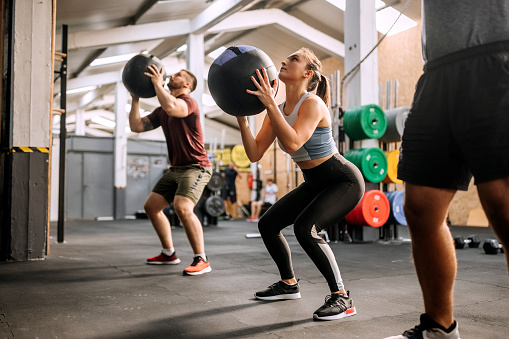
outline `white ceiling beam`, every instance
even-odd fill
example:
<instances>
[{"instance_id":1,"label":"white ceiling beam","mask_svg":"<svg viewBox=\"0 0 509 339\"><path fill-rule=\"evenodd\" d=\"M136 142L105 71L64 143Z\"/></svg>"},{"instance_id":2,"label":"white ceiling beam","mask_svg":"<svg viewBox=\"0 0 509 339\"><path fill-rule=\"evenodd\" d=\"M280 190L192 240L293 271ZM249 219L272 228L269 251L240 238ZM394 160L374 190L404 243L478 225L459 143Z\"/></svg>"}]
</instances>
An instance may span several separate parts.
<instances>
[{"instance_id":1,"label":"white ceiling beam","mask_svg":"<svg viewBox=\"0 0 509 339\"><path fill-rule=\"evenodd\" d=\"M121 80L121 72L117 71L112 71L114 72L109 72L93 75L69 79L67 83L67 90L71 90L91 86L96 86L109 84L117 82Z\"/></svg>"},{"instance_id":2,"label":"white ceiling beam","mask_svg":"<svg viewBox=\"0 0 509 339\"><path fill-rule=\"evenodd\" d=\"M106 127L100 125L94 124L85 127L85 131L87 136L106 137L110 137L113 135L113 131L111 128L111 132L104 131L103 129L106 129ZM89 126L93 126L94 127L89 127Z\"/></svg>"},{"instance_id":3,"label":"white ceiling beam","mask_svg":"<svg viewBox=\"0 0 509 339\"><path fill-rule=\"evenodd\" d=\"M190 33L198 34L203 33L208 29L214 25L218 23L239 10L243 7L250 4L253 0L223 0L221 1L216 1L195 17L191 21L191 29Z\"/></svg>"},{"instance_id":4,"label":"white ceiling beam","mask_svg":"<svg viewBox=\"0 0 509 339\"><path fill-rule=\"evenodd\" d=\"M70 33L68 44L69 50L85 48L96 48L105 47L117 44L166 38L174 36L181 36L191 33L195 28L198 32L216 21L204 14L208 11L206 10L192 20L185 19L128 26L96 31ZM208 29L206 33L216 33L247 30L267 25L274 25L291 34L314 44L331 54L338 57L343 58L345 53L344 44L340 41L308 25L302 21L279 9L262 9L235 13L223 19ZM240 0L230 0L231 3L244 3ZM223 11L224 17L227 12ZM220 16L221 13L214 13Z\"/></svg>"},{"instance_id":5,"label":"white ceiling beam","mask_svg":"<svg viewBox=\"0 0 509 339\"><path fill-rule=\"evenodd\" d=\"M84 111L83 113L83 117L86 121L91 119L92 117L96 116L100 116L110 120L115 121L115 114L112 112L105 110L101 109L97 109L97 110ZM66 123L74 123L76 120L76 115L74 114L69 114L66 119Z\"/></svg>"},{"instance_id":6,"label":"white ceiling beam","mask_svg":"<svg viewBox=\"0 0 509 339\"><path fill-rule=\"evenodd\" d=\"M279 9L263 9L236 13L209 29L207 33L217 33L229 31L234 31L245 30L267 25L274 25L290 34L302 39L306 40L316 45L336 57L344 58L345 52L344 44L340 41L308 25L299 19Z\"/></svg>"},{"instance_id":7,"label":"white ceiling beam","mask_svg":"<svg viewBox=\"0 0 509 339\"><path fill-rule=\"evenodd\" d=\"M159 39L189 34L191 30L190 19L175 20L160 22L125 26L108 29L93 31L76 32L68 35L68 50L88 48L104 48L112 45L126 43ZM58 46L59 42L57 38L56 45Z\"/></svg>"},{"instance_id":8,"label":"white ceiling beam","mask_svg":"<svg viewBox=\"0 0 509 339\"><path fill-rule=\"evenodd\" d=\"M95 31L77 32L68 35L68 50L88 48L104 48L116 44L128 43L132 42L159 39L190 34L191 33L202 33L215 24L249 4L253 0L225 0L215 2L191 20L187 19L174 20L136 25L131 25ZM58 35L56 41L57 46L61 46L61 35Z\"/></svg>"},{"instance_id":9,"label":"white ceiling beam","mask_svg":"<svg viewBox=\"0 0 509 339\"><path fill-rule=\"evenodd\" d=\"M101 97L105 94L112 91L115 87L111 85L107 86L102 86L83 95L80 100L77 109L82 108L82 109L86 109L86 107L92 103L96 104L95 103L96 100Z\"/></svg>"}]
</instances>

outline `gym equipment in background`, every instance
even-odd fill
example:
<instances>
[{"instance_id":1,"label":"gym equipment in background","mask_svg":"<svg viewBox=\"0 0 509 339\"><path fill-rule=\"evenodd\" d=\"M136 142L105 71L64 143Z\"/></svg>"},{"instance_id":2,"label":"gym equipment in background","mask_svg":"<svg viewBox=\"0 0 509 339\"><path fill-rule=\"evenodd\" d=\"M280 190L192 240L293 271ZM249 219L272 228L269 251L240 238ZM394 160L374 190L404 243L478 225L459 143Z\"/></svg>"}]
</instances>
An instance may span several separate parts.
<instances>
[{"instance_id":1,"label":"gym equipment in background","mask_svg":"<svg viewBox=\"0 0 509 339\"><path fill-rule=\"evenodd\" d=\"M382 181L385 177L387 173L388 164L387 159L384 153L380 148L372 147L373 148L353 149L347 152L344 156L347 160L351 162L356 166L357 166L362 173L365 179L369 181L374 183L378 183Z\"/></svg>"},{"instance_id":2,"label":"gym equipment in background","mask_svg":"<svg viewBox=\"0 0 509 339\"><path fill-rule=\"evenodd\" d=\"M401 191L384 192L389 202L390 208L390 213L389 217L387 221L388 224L397 224L407 226L406 218L404 214L403 207L404 195L404 191L400 190Z\"/></svg>"},{"instance_id":3,"label":"gym equipment in background","mask_svg":"<svg viewBox=\"0 0 509 339\"><path fill-rule=\"evenodd\" d=\"M256 91L257 89L251 79L252 75L259 82L256 71L265 68L272 86L277 76L277 71L272 61L264 51L252 46L240 45L227 48L213 63L210 67L208 75L208 86L212 97L220 108L225 112L231 115L238 116L245 116L254 115L262 112L265 108L257 96L247 93L246 89Z\"/></svg>"},{"instance_id":4,"label":"gym equipment in background","mask_svg":"<svg viewBox=\"0 0 509 339\"><path fill-rule=\"evenodd\" d=\"M353 140L376 139L381 138L387 130L387 120L384 112L377 104L368 104L370 105L357 106L350 108L344 113L343 122L344 130L348 137Z\"/></svg>"},{"instance_id":5,"label":"gym equipment in background","mask_svg":"<svg viewBox=\"0 0 509 339\"><path fill-rule=\"evenodd\" d=\"M456 249L463 249L467 243L469 248L478 248L481 242L480 238L476 235L469 235L467 239L465 239L461 236L458 236L454 237L454 244Z\"/></svg>"},{"instance_id":6,"label":"gym equipment in background","mask_svg":"<svg viewBox=\"0 0 509 339\"><path fill-rule=\"evenodd\" d=\"M410 107L405 106L384 111L386 116L387 122L387 128L384 134L379 140L386 143L397 142L401 141L403 133L404 127L409 111Z\"/></svg>"},{"instance_id":7,"label":"gym equipment in background","mask_svg":"<svg viewBox=\"0 0 509 339\"><path fill-rule=\"evenodd\" d=\"M224 179L220 172L213 172L209 181L207 184L207 188L211 191L215 192L219 190L223 187L224 183Z\"/></svg>"},{"instance_id":8,"label":"gym equipment in background","mask_svg":"<svg viewBox=\"0 0 509 339\"><path fill-rule=\"evenodd\" d=\"M122 81L127 90L131 93L142 98L148 98L156 96L156 93L150 77L144 74L144 72L150 72L147 68L151 65L155 65L160 71L163 66L162 62L155 56L147 54L138 54L129 60L124 67L122 74ZM163 78L166 78L166 73L163 73Z\"/></svg>"},{"instance_id":9,"label":"gym equipment in background","mask_svg":"<svg viewBox=\"0 0 509 339\"><path fill-rule=\"evenodd\" d=\"M504 250L501 244L499 244L498 240L494 239L488 239L484 241L483 248L486 254L496 254L500 251L502 253L504 253Z\"/></svg>"},{"instance_id":10,"label":"gym equipment in background","mask_svg":"<svg viewBox=\"0 0 509 339\"><path fill-rule=\"evenodd\" d=\"M378 190L371 190L365 192L360 202L345 218L345 219L348 224L362 226L381 227L387 222L390 212L390 205L388 199L384 193Z\"/></svg>"},{"instance_id":11,"label":"gym equipment in background","mask_svg":"<svg viewBox=\"0 0 509 339\"><path fill-rule=\"evenodd\" d=\"M402 180L397 179L397 167L399 160L399 150L394 150L389 152L387 151L383 153L386 155L388 165L387 168L387 174L385 178L383 179L383 183L402 183Z\"/></svg>"}]
</instances>

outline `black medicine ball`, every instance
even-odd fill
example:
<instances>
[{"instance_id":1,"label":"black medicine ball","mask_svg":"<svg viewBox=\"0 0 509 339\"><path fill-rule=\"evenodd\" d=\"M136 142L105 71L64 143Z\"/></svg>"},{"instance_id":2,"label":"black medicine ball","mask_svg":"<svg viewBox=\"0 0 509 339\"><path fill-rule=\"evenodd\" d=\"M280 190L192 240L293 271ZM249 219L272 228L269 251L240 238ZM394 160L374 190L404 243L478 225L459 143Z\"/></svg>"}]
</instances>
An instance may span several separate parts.
<instances>
[{"instance_id":1,"label":"black medicine ball","mask_svg":"<svg viewBox=\"0 0 509 339\"><path fill-rule=\"evenodd\" d=\"M277 71L272 61L265 52L255 47L244 45L240 45L227 48L214 62L209 69L208 78L208 83L209 89L213 98L219 107L228 114L236 116L243 116L254 115L262 112L265 108L257 96L247 93L246 89L256 91L257 89L251 79L253 75L257 81L256 70L266 69L271 84L273 85L274 81L277 76Z\"/></svg>"},{"instance_id":2,"label":"black medicine ball","mask_svg":"<svg viewBox=\"0 0 509 339\"><path fill-rule=\"evenodd\" d=\"M156 56L145 54L138 54L128 61L125 66L122 75L122 80L124 85L128 91L137 96L143 98L155 97L156 93L150 77L144 74L144 72L149 72L148 67L153 64L160 70L163 66L162 62ZM167 74L163 73L163 78L165 78Z\"/></svg>"}]
</instances>

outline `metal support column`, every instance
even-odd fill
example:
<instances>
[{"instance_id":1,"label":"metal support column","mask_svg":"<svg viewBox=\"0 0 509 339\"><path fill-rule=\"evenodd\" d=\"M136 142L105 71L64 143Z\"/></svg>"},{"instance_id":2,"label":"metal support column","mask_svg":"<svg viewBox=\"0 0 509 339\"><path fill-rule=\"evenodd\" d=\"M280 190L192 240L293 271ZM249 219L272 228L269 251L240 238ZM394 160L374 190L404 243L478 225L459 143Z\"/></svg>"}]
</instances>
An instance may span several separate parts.
<instances>
[{"instance_id":1,"label":"metal support column","mask_svg":"<svg viewBox=\"0 0 509 339\"><path fill-rule=\"evenodd\" d=\"M60 77L60 107L61 111L59 144L60 142L59 163L59 189L58 208L57 241L61 244L64 240L65 203L65 177L66 155L66 100L67 78L67 58L68 52L67 47L68 29L68 25L62 25L62 57L60 70L58 73Z\"/></svg>"}]
</instances>

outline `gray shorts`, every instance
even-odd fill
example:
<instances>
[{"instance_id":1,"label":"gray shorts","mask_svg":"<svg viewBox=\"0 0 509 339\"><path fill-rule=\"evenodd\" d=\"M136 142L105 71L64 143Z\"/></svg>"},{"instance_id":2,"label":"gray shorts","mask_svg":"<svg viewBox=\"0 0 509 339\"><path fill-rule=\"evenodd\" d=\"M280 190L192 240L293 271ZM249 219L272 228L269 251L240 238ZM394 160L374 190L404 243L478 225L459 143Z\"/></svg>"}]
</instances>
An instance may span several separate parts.
<instances>
[{"instance_id":1,"label":"gray shorts","mask_svg":"<svg viewBox=\"0 0 509 339\"><path fill-rule=\"evenodd\" d=\"M199 165L188 165L186 166L172 166L155 185L152 191L161 195L171 204L173 202L175 195L187 197L193 201L195 205L199 201L204 189L211 177L212 167L203 167Z\"/></svg>"}]
</instances>

